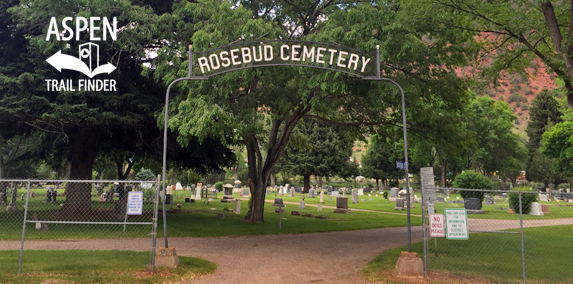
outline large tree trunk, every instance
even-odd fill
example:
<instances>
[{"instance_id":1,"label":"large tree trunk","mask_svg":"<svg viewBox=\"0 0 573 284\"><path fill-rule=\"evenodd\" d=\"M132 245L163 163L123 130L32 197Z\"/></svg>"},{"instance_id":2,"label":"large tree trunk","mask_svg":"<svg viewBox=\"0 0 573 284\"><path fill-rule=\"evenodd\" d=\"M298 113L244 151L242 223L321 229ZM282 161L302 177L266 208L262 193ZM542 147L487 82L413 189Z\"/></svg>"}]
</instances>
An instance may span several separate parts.
<instances>
[{"instance_id":1,"label":"large tree trunk","mask_svg":"<svg viewBox=\"0 0 573 284\"><path fill-rule=\"evenodd\" d=\"M323 183L322 182L322 176L318 176L318 187L321 188L322 188Z\"/></svg>"},{"instance_id":2,"label":"large tree trunk","mask_svg":"<svg viewBox=\"0 0 573 284\"><path fill-rule=\"evenodd\" d=\"M92 169L95 156L97 149L97 143L98 133L96 129L90 128L81 128L71 147L70 162L70 174L69 178L72 180L92 180ZM66 184L66 200L61 210L66 215L75 219L82 219L90 216L91 210L91 183L73 182Z\"/></svg>"},{"instance_id":3,"label":"large tree trunk","mask_svg":"<svg viewBox=\"0 0 573 284\"><path fill-rule=\"evenodd\" d=\"M304 193L308 193L310 188L310 174L307 174L303 176L304 182L303 194Z\"/></svg>"},{"instance_id":4,"label":"large tree trunk","mask_svg":"<svg viewBox=\"0 0 573 284\"><path fill-rule=\"evenodd\" d=\"M376 179L376 190L380 190L379 183L379 179Z\"/></svg>"}]
</instances>

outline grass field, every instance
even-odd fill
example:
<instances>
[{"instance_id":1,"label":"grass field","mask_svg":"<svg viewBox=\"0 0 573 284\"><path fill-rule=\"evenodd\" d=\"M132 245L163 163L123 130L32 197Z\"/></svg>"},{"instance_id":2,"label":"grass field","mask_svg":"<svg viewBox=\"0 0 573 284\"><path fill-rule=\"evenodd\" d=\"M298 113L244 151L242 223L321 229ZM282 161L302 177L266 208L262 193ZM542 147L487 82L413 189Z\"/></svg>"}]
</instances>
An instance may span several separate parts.
<instances>
[{"instance_id":1,"label":"grass field","mask_svg":"<svg viewBox=\"0 0 573 284\"><path fill-rule=\"evenodd\" d=\"M241 221L248 210L248 201L241 201L241 214L235 214L224 209L233 209L234 203L222 203L218 200L207 203L203 200L196 203L184 203L184 197L188 194L176 193L173 206L167 205L167 209L177 209L176 204L182 204L181 209L167 215L169 236L176 237L211 236L229 236L302 233L365 229L406 226L406 214L396 215L354 211L350 214L335 214L332 209L325 209L321 212L317 212L317 208L309 206L305 209L298 209L298 205L287 204L286 211L282 215L282 229L278 228L279 214L274 212L276 208L267 203L265 207L265 224L247 224ZM122 225L89 225L49 224L49 231L44 232L35 230L33 224L26 224L26 239L75 239L98 238L145 238L151 231L151 226L128 225L124 233ZM12 214L0 212L0 223L4 225L4 229L0 231L0 239L13 240L21 238L23 212ZM29 206L31 213L35 213L39 216L39 220L48 220L58 212L60 205L43 202L44 197L39 198L37 193L36 198L31 200ZM114 206L112 203L98 202L94 195L92 203L92 209L109 211L105 218L98 215L93 217L97 222L106 219L106 221L123 222L123 216L114 216L110 213ZM293 210L303 213L308 213L326 215L329 219L321 219L290 215ZM147 216L137 217L135 221L149 221L152 214L148 212ZM158 226L158 237L163 235L161 214ZM412 225L421 225L421 218L412 217ZM225 220L219 220L215 217L220 213L225 214ZM145 210L152 210L152 204L145 204ZM308 198L309 204L319 199L314 199ZM21 210L23 200L18 202ZM63 201L63 197L57 197Z\"/></svg>"},{"instance_id":2,"label":"grass field","mask_svg":"<svg viewBox=\"0 0 573 284\"><path fill-rule=\"evenodd\" d=\"M216 264L205 260L189 257L179 256L180 266L176 269L155 268L156 274L152 276L145 270L150 258L149 252L140 252L126 251L119 253L115 251L65 250L57 251L40 251L26 250L25 259L22 266L22 275L17 277L19 255L19 251L0 251L0 283L42 283L48 280L53 280L48 283L88 283L154 283L175 282L192 279L198 276L212 273L218 268Z\"/></svg>"},{"instance_id":3,"label":"grass field","mask_svg":"<svg viewBox=\"0 0 573 284\"><path fill-rule=\"evenodd\" d=\"M520 247L521 243L519 235L482 233L475 233L470 235L469 240L449 240L442 238L437 238L438 256L434 255L435 244L433 239L428 242L428 269L446 272L459 275L475 276L488 279L496 283L520 283L522 279L521 252ZM570 250L573 239L573 229L569 226L551 226L553 227L529 228L524 229L524 240L527 283L573 283L573 272L570 268ZM394 268L401 251L406 251L408 247L404 246L385 252L374 259L364 268L363 272L369 279L379 281L379 276ZM417 252L422 257L423 243L414 243L411 250Z\"/></svg>"}]
</instances>

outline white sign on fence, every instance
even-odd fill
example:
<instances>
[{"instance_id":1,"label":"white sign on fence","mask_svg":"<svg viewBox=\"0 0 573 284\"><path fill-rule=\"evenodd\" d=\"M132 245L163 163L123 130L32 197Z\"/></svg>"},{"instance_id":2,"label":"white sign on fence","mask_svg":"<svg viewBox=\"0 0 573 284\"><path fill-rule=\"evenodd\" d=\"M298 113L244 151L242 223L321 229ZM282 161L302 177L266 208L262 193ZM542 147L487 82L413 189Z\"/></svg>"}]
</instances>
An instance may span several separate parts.
<instances>
[{"instance_id":1,"label":"white sign on fence","mask_svg":"<svg viewBox=\"0 0 573 284\"><path fill-rule=\"evenodd\" d=\"M466 209L445 209L446 233L446 238L454 240L465 240L469 239L468 226Z\"/></svg>"},{"instance_id":2,"label":"white sign on fence","mask_svg":"<svg viewBox=\"0 0 573 284\"><path fill-rule=\"evenodd\" d=\"M445 237L445 229L444 216L443 214L431 213L430 215L429 213L430 227L430 237Z\"/></svg>"},{"instance_id":3,"label":"white sign on fence","mask_svg":"<svg viewBox=\"0 0 573 284\"><path fill-rule=\"evenodd\" d=\"M143 192L133 192L133 191L128 193L127 216L128 215L140 215L142 214L143 204Z\"/></svg>"}]
</instances>

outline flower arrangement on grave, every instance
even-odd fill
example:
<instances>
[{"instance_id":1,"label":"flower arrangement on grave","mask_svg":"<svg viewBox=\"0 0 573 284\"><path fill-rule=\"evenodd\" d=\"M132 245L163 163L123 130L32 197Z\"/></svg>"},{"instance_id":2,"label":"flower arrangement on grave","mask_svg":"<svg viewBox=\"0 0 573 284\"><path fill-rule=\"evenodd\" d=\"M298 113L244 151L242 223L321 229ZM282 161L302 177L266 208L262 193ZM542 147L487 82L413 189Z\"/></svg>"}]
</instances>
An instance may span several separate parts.
<instances>
[{"instance_id":1,"label":"flower arrangement on grave","mask_svg":"<svg viewBox=\"0 0 573 284\"><path fill-rule=\"evenodd\" d=\"M181 208L182 204L176 204L176 205L178 208L179 210Z\"/></svg>"}]
</instances>

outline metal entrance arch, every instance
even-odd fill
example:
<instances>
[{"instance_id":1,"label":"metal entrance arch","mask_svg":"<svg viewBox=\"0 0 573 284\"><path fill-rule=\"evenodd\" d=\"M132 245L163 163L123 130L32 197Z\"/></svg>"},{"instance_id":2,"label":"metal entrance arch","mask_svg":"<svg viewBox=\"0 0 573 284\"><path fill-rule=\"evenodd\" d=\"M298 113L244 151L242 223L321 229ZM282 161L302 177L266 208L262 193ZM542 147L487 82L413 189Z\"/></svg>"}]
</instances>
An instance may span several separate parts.
<instances>
[{"instance_id":1,"label":"metal entrance arch","mask_svg":"<svg viewBox=\"0 0 573 284\"><path fill-rule=\"evenodd\" d=\"M165 186L168 121L169 94L172 86L181 81L190 81L207 80L212 76L249 68L268 66L295 66L316 68L340 72L359 77L364 80L381 81L387 81L393 84L400 90L402 103L403 132L405 161L406 165L405 174L407 194L407 203L408 252L411 252L410 193L408 166L407 132L406 123L405 99L403 90L399 84L392 79L381 77L380 72L379 44L374 52L368 52L338 45L317 42L288 40L264 40L266 41L248 42L233 44L195 53L197 57L197 64L193 64L194 59L191 45L189 45L188 56L188 77L179 78L170 83L167 89L165 98L164 121L163 168L162 188L163 192L163 216L165 248L168 248L165 202L166 194ZM370 65L373 54L376 61Z\"/></svg>"}]
</instances>

